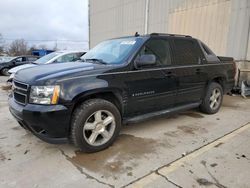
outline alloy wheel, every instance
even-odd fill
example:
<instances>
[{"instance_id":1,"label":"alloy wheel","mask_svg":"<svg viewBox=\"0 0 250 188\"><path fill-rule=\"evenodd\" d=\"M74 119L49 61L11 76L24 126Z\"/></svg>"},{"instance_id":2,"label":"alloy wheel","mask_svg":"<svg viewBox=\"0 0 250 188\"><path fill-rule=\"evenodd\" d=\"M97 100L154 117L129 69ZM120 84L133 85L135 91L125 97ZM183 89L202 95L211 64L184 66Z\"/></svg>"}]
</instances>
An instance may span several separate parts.
<instances>
[{"instance_id":1,"label":"alloy wheel","mask_svg":"<svg viewBox=\"0 0 250 188\"><path fill-rule=\"evenodd\" d=\"M115 127L116 125L114 115L110 112L106 110L98 110L88 117L83 127L83 132L84 138L88 144L89 144L92 146L99 146L104 144L108 142L112 137L115 131Z\"/></svg>"},{"instance_id":2,"label":"alloy wheel","mask_svg":"<svg viewBox=\"0 0 250 188\"><path fill-rule=\"evenodd\" d=\"M215 88L212 92L211 97L210 95L209 105L210 103L210 108L214 110L218 108L220 106L221 100L221 91L217 88Z\"/></svg>"}]
</instances>

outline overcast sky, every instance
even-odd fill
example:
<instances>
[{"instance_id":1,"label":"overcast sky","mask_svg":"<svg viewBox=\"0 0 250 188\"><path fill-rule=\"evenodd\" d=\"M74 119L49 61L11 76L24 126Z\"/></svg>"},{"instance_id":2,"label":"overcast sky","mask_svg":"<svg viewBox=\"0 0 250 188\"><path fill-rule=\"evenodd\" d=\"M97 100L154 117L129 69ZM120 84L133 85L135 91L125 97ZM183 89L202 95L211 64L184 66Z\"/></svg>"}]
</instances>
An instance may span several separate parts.
<instances>
[{"instance_id":1,"label":"overcast sky","mask_svg":"<svg viewBox=\"0 0 250 188\"><path fill-rule=\"evenodd\" d=\"M88 0L42 0L38 1L34 0L0 0L0 32L3 36L7 44L14 39L24 38L30 45L34 44L39 45L44 44L52 48L56 43L56 39L59 49L88 49ZM49 42L44 40L52 40Z\"/></svg>"}]
</instances>

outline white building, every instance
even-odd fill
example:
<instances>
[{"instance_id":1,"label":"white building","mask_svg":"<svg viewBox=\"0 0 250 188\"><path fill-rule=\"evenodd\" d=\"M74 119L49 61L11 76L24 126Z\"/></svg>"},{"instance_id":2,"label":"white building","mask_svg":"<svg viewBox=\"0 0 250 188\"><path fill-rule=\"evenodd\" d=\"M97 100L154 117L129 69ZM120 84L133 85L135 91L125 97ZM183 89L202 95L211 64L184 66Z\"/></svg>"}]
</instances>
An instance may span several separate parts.
<instances>
[{"instance_id":1,"label":"white building","mask_svg":"<svg viewBox=\"0 0 250 188\"><path fill-rule=\"evenodd\" d=\"M216 54L224 56L233 56L236 60L243 61L250 61L250 41L249 37L250 33L250 0L89 0L90 8L89 12L90 18L90 47L92 47L101 41L109 38L132 35L137 31L141 34L154 32L167 33L172 33L190 35L198 38L205 42Z\"/></svg>"}]
</instances>

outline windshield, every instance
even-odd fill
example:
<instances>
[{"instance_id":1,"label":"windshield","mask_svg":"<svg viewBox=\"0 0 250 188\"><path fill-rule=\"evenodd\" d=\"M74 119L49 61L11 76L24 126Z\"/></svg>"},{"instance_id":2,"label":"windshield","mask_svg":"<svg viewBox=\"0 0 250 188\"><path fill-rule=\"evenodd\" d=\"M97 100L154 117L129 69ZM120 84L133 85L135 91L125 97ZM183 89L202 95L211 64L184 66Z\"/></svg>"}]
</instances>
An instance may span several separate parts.
<instances>
[{"instance_id":1,"label":"windshield","mask_svg":"<svg viewBox=\"0 0 250 188\"><path fill-rule=\"evenodd\" d=\"M100 60L106 63L107 64L119 64L123 63L135 46L137 42L137 38L133 37L129 38L115 39L105 41L100 43L80 58L87 61L92 59L93 60Z\"/></svg>"},{"instance_id":2,"label":"windshield","mask_svg":"<svg viewBox=\"0 0 250 188\"><path fill-rule=\"evenodd\" d=\"M53 58L59 55L60 54L62 53L59 52L55 52L51 53L42 57L34 62L36 64L44 64L51 60Z\"/></svg>"},{"instance_id":3,"label":"windshield","mask_svg":"<svg viewBox=\"0 0 250 188\"><path fill-rule=\"evenodd\" d=\"M16 58L17 57L0 57L0 62L9 62Z\"/></svg>"}]
</instances>

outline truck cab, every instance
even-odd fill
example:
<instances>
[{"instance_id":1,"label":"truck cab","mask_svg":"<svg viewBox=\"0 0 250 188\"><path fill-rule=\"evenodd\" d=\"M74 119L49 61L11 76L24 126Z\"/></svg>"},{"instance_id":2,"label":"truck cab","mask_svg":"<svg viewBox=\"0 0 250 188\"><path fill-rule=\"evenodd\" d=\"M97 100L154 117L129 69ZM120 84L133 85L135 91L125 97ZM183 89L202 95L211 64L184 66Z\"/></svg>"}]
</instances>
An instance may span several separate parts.
<instances>
[{"instance_id":1,"label":"truck cab","mask_svg":"<svg viewBox=\"0 0 250 188\"><path fill-rule=\"evenodd\" d=\"M86 152L95 152L109 147L119 134L122 124L134 123L157 116L161 116L199 107L203 113L213 114L218 112L223 99L223 95L231 90L234 84L234 76L235 72L233 58L218 57L201 41L190 36L154 33L149 35L139 36L132 36L113 39L102 42L81 57L84 62L66 63L60 66L53 64L44 66L24 69L16 73L13 82L13 90L9 100L10 111L22 127L26 128L42 140L53 143L72 141L75 146Z\"/></svg>"}]
</instances>

